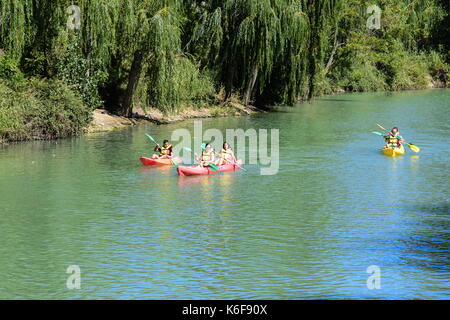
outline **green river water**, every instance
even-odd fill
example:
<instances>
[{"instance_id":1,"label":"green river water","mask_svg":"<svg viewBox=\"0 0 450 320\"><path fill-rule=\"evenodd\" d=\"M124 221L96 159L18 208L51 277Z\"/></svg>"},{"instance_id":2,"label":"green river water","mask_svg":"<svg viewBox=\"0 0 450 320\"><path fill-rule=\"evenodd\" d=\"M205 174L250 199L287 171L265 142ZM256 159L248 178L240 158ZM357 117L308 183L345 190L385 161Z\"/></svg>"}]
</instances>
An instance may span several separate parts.
<instances>
[{"instance_id":1,"label":"green river water","mask_svg":"<svg viewBox=\"0 0 450 320\"><path fill-rule=\"evenodd\" d=\"M244 117L207 119L202 121L203 128L279 129L280 147L279 172L274 175L260 175L260 164L245 164L247 170L217 175L179 178L172 167L143 167L139 161L140 155L151 155L153 146L143 133L149 133L159 140L169 137L175 128L193 129L193 120L163 126L143 125L128 129L62 140L13 143L0 147L0 299L359 299L450 299L449 123L450 89L413 92L346 94L323 97L310 104L301 104L293 108L280 108L280 112ZM421 147L421 152L390 158L379 152L384 140L370 132L378 129L375 121L387 127L397 125L405 138ZM71 290L66 287L69 265L78 265L81 271L81 288ZM381 289L369 289L367 268L374 265L380 268Z\"/></svg>"}]
</instances>

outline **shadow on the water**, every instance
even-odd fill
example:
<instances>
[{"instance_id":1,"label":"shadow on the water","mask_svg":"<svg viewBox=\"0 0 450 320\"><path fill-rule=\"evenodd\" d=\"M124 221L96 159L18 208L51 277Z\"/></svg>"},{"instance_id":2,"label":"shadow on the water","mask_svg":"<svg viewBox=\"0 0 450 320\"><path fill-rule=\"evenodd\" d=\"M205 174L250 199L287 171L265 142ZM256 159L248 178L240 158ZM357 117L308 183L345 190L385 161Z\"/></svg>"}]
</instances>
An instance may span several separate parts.
<instances>
[{"instance_id":1,"label":"shadow on the water","mask_svg":"<svg viewBox=\"0 0 450 320\"><path fill-rule=\"evenodd\" d=\"M439 203L435 204L431 204L407 207L407 210L412 213L418 213L419 218L414 225L414 233L410 233L403 241L406 247L405 250L409 252L406 261L409 264L432 270L435 272L441 272L444 270L450 271L450 257L449 253L450 241L450 207L449 203Z\"/></svg>"},{"instance_id":2,"label":"shadow on the water","mask_svg":"<svg viewBox=\"0 0 450 320\"><path fill-rule=\"evenodd\" d=\"M415 211L423 212L423 213L441 216L449 216L450 218L450 203L438 203L436 204L422 205L415 207L412 206L408 209ZM447 222L450 223L450 221Z\"/></svg>"},{"instance_id":3,"label":"shadow on the water","mask_svg":"<svg viewBox=\"0 0 450 320\"><path fill-rule=\"evenodd\" d=\"M327 98L318 98L315 100L320 101L327 101L344 102L354 102L361 103L361 101L360 100L352 99L343 99Z\"/></svg>"}]
</instances>

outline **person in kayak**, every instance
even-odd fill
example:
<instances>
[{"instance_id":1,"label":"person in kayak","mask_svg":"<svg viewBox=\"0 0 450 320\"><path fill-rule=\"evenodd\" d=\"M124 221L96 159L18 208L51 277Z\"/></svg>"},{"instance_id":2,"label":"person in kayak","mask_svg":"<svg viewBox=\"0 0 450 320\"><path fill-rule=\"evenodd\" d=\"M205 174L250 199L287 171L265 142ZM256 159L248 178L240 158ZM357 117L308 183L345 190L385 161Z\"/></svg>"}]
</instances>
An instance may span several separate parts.
<instances>
[{"instance_id":1,"label":"person in kayak","mask_svg":"<svg viewBox=\"0 0 450 320\"><path fill-rule=\"evenodd\" d=\"M172 152L173 146L170 144L168 140L164 140L163 143L162 147L158 144L155 146L154 151L159 153L160 154L155 154L151 157L154 159L170 159L172 156Z\"/></svg>"},{"instance_id":2,"label":"person in kayak","mask_svg":"<svg viewBox=\"0 0 450 320\"><path fill-rule=\"evenodd\" d=\"M223 147L219 155L219 158L216 164L219 166L231 163L235 163L236 161L236 159L233 151L230 146L227 142L223 142Z\"/></svg>"},{"instance_id":3,"label":"person in kayak","mask_svg":"<svg viewBox=\"0 0 450 320\"><path fill-rule=\"evenodd\" d=\"M386 143L385 148L399 148L404 141L404 140L400 134L398 129L397 127L393 127L390 132L386 135L384 136Z\"/></svg>"},{"instance_id":4,"label":"person in kayak","mask_svg":"<svg viewBox=\"0 0 450 320\"><path fill-rule=\"evenodd\" d=\"M201 158L199 160L199 165L204 167L208 167L210 164L214 164L215 160L215 156L214 151L211 145L209 143L205 145L205 149L203 150L201 154Z\"/></svg>"}]
</instances>

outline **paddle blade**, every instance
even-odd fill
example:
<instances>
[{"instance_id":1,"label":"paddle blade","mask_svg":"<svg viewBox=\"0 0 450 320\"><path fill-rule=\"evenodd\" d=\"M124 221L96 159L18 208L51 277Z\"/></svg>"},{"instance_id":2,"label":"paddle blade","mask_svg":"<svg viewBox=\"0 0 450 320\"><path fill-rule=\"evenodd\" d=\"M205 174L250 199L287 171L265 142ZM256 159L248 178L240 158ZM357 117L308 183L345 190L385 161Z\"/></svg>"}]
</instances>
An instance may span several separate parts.
<instances>
[{"instance_id":1,"label":"paddle blade","mask_svg":"<svg viewBox=\"0 0 450 320\"><path fill-rule=\"evenodd\" d=\"M206 147L206 144L204 143L201 144L201 148L203 151Z\"/></svg>"},{"instance_id":2,"label":"paddle blade","mask_svg":"<svg viewBox=\"0 0 450 320\"><path fill-rule=\"evenodd\" d=\"M174 168L177 168L178 167L178 163L172 159L171 160L172 164Z\"/></svg>"},{"instance_id":3,"label":"paddle blade","mask_svg":"<svg viewBox=\"0 0 450 320\"><path fill-rule=\"evenodd\" d=\"M413 151L417 153L420 152L420 148L417 146L413 144L409 143L407 143L408 147Z\"/></svg>"},{"instance_id":4,"label":"paddle blade","mask_svg":"<svg viewBox=\"0 0 450 320\"><path fill-rule=\"evenodd\" d=\"M217 165L213 164L209 164L209 168L214 172L216 172L219 168Z\"/></svg>"},{"instance_id":5,"label":"paddle blade","mask_svg":"<svg viewBox=\"0 0 450 320\"><path fill-rule=\"evenodd\" d=\"M243 170L244 171L248 171L246 169L241 166L236 162L234 162L234 165Z\"/></svg>"},{"instance_id":6,"label":"paddle blade","mask_svg":"<svg viewBox=\"0 0 450 320\"><path fill-rule=\"evenodd\" d=\"M374 131L371 133L381 136L383 136L383 134L379 132Z\"/></svg>"},{"instance_id":7,"label":"paddle blade","mask_svg":"<svg viewBox=\"0 0 450 320\"><path fill-rule=\"evenodd\" d=\"M145 134L150 140L156 144L158 143L154 140L154 138L153 137L146 133Z\"/></svg>"},{"instance_id":8,"label":"paddle blade","mask_svg":"<svg viewBox=\"0 0 450 320\"><path fill-rule=\"evenodd\" d=\"M182 148L188 152L192 153L193 152L192 149L191 149L187 147L184 147Z\"/></svg>"}]
</instances>

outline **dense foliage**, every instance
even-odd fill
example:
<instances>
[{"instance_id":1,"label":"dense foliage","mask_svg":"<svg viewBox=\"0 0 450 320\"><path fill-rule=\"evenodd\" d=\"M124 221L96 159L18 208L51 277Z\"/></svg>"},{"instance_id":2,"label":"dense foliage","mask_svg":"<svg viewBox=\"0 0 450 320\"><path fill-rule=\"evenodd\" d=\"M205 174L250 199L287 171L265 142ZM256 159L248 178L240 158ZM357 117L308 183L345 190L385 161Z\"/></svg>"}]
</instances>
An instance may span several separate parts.
<instances>
[{"instance_id":1,"label":"dense foliage","mask_svg":"<svg viewBox=\"0 0 450 320\"><path fill-rule=\"evenodd\" d=\"M380 29L369 29L367 7L375 2L364 0L131 0L2 0L0 4L0 76L2 83L2 100L5 95L20 96L28 92L37 100L46 89L55 92L55 86L61 85L59 93L67 97L66 102L81 100L91 110L103 105L111 111L128 116L132 116L133 106L154 107L166 113L175 113L187 106L207 105L218 99L228 99L233 95L238 97L246 104L293 104L300 99L309 99L316 95L341 91L366 91L426 88L432 83L443 86L448 83L449 33L449 2L444 0L375 0L381 11ZM10 107L11 99L1 104L3 120ZM60 128L50 128L42 136L53 136ZM31 115L42 107L22 108ZM78 131L77 123L67 131ZM43 105L47 97L37 104ZM37 94L32 94L34 84Z\"/></svg>"},{"instance_id":2,"label":"dense foliage","mask_svg":"<svg viewBox=\"0 0 450 320\"><path fill-rule=\"evenodd\" d=\"M7 82L0 80L0 130L0 141L6 141L10 140L14 141L36 139L51 139L76 135L82 132L85 127L90 123L92 117L91 110L84 105L82 99L79 97L63 83L51 80L47 81L36 79L30 79L22 82L19 86L12 88Z\"/></svg>"}]
</instances>

